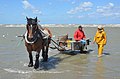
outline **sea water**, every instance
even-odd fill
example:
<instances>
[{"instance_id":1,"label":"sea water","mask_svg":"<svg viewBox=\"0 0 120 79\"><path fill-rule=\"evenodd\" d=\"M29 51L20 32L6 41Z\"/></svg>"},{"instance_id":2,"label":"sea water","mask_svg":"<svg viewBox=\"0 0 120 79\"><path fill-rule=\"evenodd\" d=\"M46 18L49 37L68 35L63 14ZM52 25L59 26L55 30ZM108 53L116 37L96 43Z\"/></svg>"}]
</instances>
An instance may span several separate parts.
<instances>
[{"instance_id":1,"label":"sea water","mask_svg":"<svg viewBox=\"0 0 120 79\"><path fill-rule=\"evenodd\" d=\"M104 52L105 54L107 54L100 58L97 57L97 45L95 44L90 43L89 47L88 45L88 50L90 50L90 53L88 54L79 54L75 55L61 54L58 50L54 49L49 49L49 57L48 62L42 62L40 61L40 68L42 69L36 70L32 67L30 68L27 66L29 61L28 54L25 47L24 43L24 39L22 42L22 38L16 36L22 35L24 34L26 30L25 25L0 25L1 26L0 29L0 79L120 79L120 62L119 64L120 56L119 58L120 54L120 37L119 35L120 31L120 27L117 26L119 25L107 25L105 26L105 30L107 34L107 44L105 45ZM53 38L56 42L58 36L68 34L69 37L73 38L73 35L78 25L64 25L60 24L62 25L43 25L43 27L48 27L52 32L53 36L52 40ZM84 26L83 29L85 32L87 38L90 38L91 41L93 41L93 38L97 30L97 25L82 25ZM35 52L33 52L33 55L35 61ZM40 60L42 59L41 55L40 57Z\"/></svg>"}]
</instances>

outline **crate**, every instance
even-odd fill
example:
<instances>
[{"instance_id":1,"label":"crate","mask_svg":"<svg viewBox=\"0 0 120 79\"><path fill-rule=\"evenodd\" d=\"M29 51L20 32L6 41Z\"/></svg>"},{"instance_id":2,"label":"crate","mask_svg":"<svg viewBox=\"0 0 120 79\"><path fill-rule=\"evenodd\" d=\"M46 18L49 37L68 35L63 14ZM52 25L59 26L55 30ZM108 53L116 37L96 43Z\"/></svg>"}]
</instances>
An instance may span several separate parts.
<instances>
[{"instance_id":1,"label":"crate","mask_svg":"<svg viewBox=\"0 0 120 79\"><path fill-rule=\"evenodd\" d=\"M71 42L71 50L81 50L82 48L82 44L79 42Z\"/></svg>"}]
</instances>

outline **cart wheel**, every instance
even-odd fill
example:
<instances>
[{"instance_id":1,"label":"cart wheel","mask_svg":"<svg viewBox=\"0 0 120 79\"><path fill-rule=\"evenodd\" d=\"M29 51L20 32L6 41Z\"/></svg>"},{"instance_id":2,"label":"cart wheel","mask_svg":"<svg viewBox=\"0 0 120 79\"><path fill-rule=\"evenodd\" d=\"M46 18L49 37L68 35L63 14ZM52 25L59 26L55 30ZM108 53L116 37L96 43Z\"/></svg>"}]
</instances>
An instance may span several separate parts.
<instances>
[{"instance_id":1,"label":"cart wheel","mask_svg":"<svg viewBox=\"0 0 120 79\"><path fill-rule=\"evenodd\" d=\"M81 45L80 48L80 52L83 53L84 51L84 49L85 45Z\"/></svg>"}]
</instances>

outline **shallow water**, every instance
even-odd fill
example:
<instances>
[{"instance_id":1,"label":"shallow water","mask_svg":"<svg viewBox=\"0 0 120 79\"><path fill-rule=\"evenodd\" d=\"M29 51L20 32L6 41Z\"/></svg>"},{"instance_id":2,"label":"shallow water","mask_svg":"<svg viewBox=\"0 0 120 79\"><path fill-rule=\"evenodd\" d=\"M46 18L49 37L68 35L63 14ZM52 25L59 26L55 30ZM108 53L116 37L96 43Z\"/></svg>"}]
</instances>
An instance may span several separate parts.
<instances>
[{"instance_id":1,"label":"shallow water","mask_svg":"<svg viewBox=\"0 0 120 79\"><path fill-rule=\"evenodd\" d=\"M15 36L21 35L26 32L24 27L0 27L0 79L45 79L120 79L120 62L119 64L120 56L120 52L119 47L120 47L119 43L120 36L119 38L120 28L118 27L106 27L105 30L107 33L107 45L105 46L104 53L110 54L108 55L104 55L103 57L99 58L97 56L97 46L95 43L94 45L92 44L88 46L88 50L91 50L89 54L80 54L74 55L60 54L59 51L51 49L49 51L49 59L47 63L40 62L40 69L38 70L33 69L35 68L28 68L27 66L29 61L28 59L28 55L24 45L24 41L21 41L22 38L19 38ZM75 30L77 27L49 27L52 31L53 35L53 39L56 40L59 35L69 34L69 37L73 37L73 34ZM96 29L98 28L92 27L84 27L85 32L86 36L92 40L96 32ZM35 60L35 53L33 53L34 57ZM40 57L40 61L42 58L43 57Z\"/></svg>"}]
</instances>

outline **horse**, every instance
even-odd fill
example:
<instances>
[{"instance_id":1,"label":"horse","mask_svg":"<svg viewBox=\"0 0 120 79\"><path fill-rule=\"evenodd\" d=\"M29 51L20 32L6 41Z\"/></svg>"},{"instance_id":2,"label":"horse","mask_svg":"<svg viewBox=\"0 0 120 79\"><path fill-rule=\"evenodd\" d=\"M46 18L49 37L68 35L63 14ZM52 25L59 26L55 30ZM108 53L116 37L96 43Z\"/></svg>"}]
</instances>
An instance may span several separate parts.
<instances>
[{"instance_id":1,"label":"horse","mask_svg":"<svg viewBox=\"0 0 120 79\"><path fill-rule=\"evenodd\" d=\"M47 61L48 59L48 51L49 43L47 39L47 43L45 43L46 39L44 39L43 35L45 34L39 29L38 20L37 22L37 17L33 19L34 18L30 18L26 17L27 21L26 28L27 30L24 36L25 40L25 44L27 51L29 55L29 62L28 67L33 67L33 65L35 69L39 68L39 56L42 49L42 53L43 61ZM34 66L33 64L33 60L32 51L35 51L36 53L36 58Z\"/></svg>"}]
</instances>

